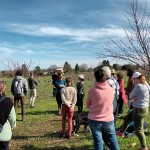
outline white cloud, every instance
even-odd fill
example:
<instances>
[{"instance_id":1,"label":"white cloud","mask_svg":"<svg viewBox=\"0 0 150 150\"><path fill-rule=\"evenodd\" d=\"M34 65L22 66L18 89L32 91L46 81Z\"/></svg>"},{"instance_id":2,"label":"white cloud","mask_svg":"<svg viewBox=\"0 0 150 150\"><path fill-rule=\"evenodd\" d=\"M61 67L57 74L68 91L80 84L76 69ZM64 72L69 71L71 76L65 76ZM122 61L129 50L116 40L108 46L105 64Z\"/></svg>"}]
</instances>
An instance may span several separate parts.
<instances>
[{"instance_id":1,"label":"white cloud","mask_svg":"<svg viewBox=\"0 0 150 150\"><path fill-rule=\"evenodd\" d=\"M71 38L72 39L79 41L94 41L99 38L106 36L104 35L111 36L116 36L123 37L125 36L124 31L122 27L112 26L111 26L107 28L92 28L86 29L74 28L58 27L48 26L36 25L30 24L32 25L26 24L8 24L4 26L1 25L0 28L6 31L13 32L25 35L34 36L48 37L57 36L66 36Z\"/></svg>"}]
</instances>

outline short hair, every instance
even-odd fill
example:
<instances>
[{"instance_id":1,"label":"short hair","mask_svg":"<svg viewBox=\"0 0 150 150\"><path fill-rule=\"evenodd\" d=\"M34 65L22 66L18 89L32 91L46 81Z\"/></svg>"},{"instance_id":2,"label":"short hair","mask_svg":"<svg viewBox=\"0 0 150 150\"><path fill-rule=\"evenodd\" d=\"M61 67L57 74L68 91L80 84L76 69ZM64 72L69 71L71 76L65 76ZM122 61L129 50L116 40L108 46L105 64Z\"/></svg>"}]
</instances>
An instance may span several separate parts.
<instances>
[{"instance_id":1,"label":"short hair","mask_svg":"<svg viewBox=\"0 0 150 150\"><path fill-rule=\"evenodd\" d=\"M104 66L103 68L102 66L102 69L105 73L108 79L109 78L111 77L111 71L109 67L108 66Z\"/></svg>"},{"instance_id":2,"label":"short hair","mask_svg":"<svg viewBox=\"0 0 150 150\"><path fill-rule=\"evenodd\" d=\"M15 76L22 76L22 70L17 70L15 74Z\"/></svg>"},{"instance_id":3,"label":"short hair","mask_svg":"<svg viewBox=\"0 0 150 150\"><path fill-rule=\"evenodd\" d=\"M107 80L107 76L104 70L100 68L96 70L95 69L94 75L97 82L105 82Z\"/></svg>"},{"instance_id":4,"label":"short hair","mask_svg":"<svg viewBox=\"0 0 150 150\"><path fill-rule=\"evenodd\" d=\"M34 73L30 72L30 76L33 76L33 74Z\"/></svg>"}]
</instances>

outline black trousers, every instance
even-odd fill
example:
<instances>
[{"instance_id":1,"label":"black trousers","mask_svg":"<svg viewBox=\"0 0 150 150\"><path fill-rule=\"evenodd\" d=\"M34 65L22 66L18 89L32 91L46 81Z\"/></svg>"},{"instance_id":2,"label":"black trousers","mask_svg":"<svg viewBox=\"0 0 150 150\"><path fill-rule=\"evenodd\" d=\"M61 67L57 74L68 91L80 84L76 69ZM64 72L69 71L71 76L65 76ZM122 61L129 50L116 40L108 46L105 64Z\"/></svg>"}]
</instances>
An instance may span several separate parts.
<instances>
[{"instance_id":1,"label":"black trousers","mask_svg":"<svg viewBox=\"0 0 150 150\"><path fill-rule=\"evenodd\" d=\"M0 141L0 150L9 150L9 141L3 141L5 142Z\"/></svg>"}]
</instances>

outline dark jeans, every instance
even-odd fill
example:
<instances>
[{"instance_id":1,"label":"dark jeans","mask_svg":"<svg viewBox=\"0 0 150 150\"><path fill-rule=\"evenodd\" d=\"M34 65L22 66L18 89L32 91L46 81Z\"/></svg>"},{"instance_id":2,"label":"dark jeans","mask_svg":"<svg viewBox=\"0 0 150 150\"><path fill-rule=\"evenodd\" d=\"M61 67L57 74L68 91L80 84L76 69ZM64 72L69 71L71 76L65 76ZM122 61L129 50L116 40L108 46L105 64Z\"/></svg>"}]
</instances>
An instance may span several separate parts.
<instances>
[{"instance_id":1,"label":"dark jeans","mask_svg":"<svg viewBox=\"0 0 150 150\"><path fill-rule=\"evenodd\" d=\"M121 95L120 93L119 98L117 101L117 114L122 114L123 112L123 104L122 93Z\"/></svg>"},{"instance_id":2,"label":"dark jeans","mask_svg":"<svg viewBox=\"0 0 150 150\"><path fill-rule=\"evenodd\" d=\"M20 97L14 97L14 106L16 114L17 117L17 112L19 101L21 102L21 108L22 120L25 120L26 118L26 112L25 108L26 102L26 97L24 96Z\"/></svg>"},{"instance_id":3,"label":"dark jeans","mask_svg":"<svg viewBox=\"0 0 150 150\"><path fill-rule=\"evenodd\" d=\"M0 150L9 150L9 141L4 142L0 141Z\"/></svg>"},{"instance_id":4,"label":"dark jeans","mask_svg":"<svg viewBox=\"0 0 150 150\"><path fill-rule=\"evenodd\" d=\"M77 94L77 104L76 104L78 107L78 112L82 112L83 108L83 102L84 94Z\"/></svg>"}]
</instances>

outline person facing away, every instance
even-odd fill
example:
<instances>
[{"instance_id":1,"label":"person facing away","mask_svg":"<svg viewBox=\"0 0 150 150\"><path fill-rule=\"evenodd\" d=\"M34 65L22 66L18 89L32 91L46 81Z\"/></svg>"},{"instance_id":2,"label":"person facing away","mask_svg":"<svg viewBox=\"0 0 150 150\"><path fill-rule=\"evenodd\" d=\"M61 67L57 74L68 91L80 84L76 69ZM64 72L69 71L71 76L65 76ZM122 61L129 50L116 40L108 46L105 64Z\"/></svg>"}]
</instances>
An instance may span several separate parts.
<instances>
[{"instance_id":1,"label":"person facing away","mask_svg":"<svg viewBox=\"0 0 150 150\"><path fill-rule=\"evenodd\" d=\"M83 105L84 91L84 76L85 75L82 74L78 75L78 77L79 81L76 83L77 93L77 101L76 105L78 106L78 112L81 113L83 109Z\"/></svg>"},{"instance_id":2,"label":"person facing away","mask_svg":"<svg viewBox=\"0 0 150 150\"><path fill-rule=\"evenodd\" d=\"M69 139L71 138L72 130L72 120L74 113L74 108L76 104L77 98L77 94L76 90L72 85L72 81L71 77L67 77L69 78L66 78L66 87L62 88L61 96L62 100L62 128L61 137L65 137ZM66 120L66 116L68 115L68 127L69 127L67 135L65 135Z\"/></svg>"},{"instance_id":3,"label":"person facing away","mask_svg":"<svg viewBox=\"0 0 150 150\"><path fill-rule=\"evenodd\" d=\"M62 102L61 93L62 88L66 87L65 86L65 80L63 80L63 73L58 73L58 78L55 83L56 89L56 99L58 106L58 115L62 114L61 113L61 106Z\"/></svg>"},{"instance_id":4,"label":"person facing away","mask_svg":"<svg viewBox=\"0 0 150 150\"><path fill-rule=\"evenodd\" d=\"M89 120L89 124L92 134L94 142L94 149L97 150L103 150L103 145L102 134L103 130L106 134L108 138L108 140L110 144L110 150L119 150L118 143L116 136L115 128L114 123L113 107L114 93L114 89L111 87L110 87L108 83L106 74L104 70L102 69L97 69L96 71L95 69L94 76L96 81L94 85L88 92L87 101L86 100L86 105L89 110L88 118Z\"/></svg>"},{"instance_id":5,"label":"person facing away","mask_svg":"<svg viewBox=\"0 0 150 150\"><path fill-rule=\"evenodd\" d=\"M10 99L12 98L10 98L5 95L6 91L6 83L4 81L0 81L0 124L2 128L2 130L0 132L0 150L8 150L9 148L9 142L12 136L12 128L13 130L16 126L16 116L12 100Z\"/></svg>"},{"instance_id":6,"label":"person facing away","mask_svg":"<svg viewBox=\"0 0 150 150\"><path fill-rule=\"evenodd\" d=\"M30 73L30 77L28 79L29 91L30 89L29 98L29 103L31 108L35 107L34 106L35 100L37 94L37 90L36 89L38 85L38 83L36 79L35 77L34 79L34 74L32 73Z\"/></svg>"},{"instance_id":7,"label":"person facing away","mask_svg":"<svg viewBox=\"0 0 150 150\"><path fill-rule=\"evenodd\" d=\"M114 119L114 121L116 121L117 109L117 103L119 96L119 88L120 90L119 84L115 77L114 78L114 74L115 70L113 69L114 70L109 70L111 69L107 66L103 66L102 68L105 72L109 86L113 88L114 90L114 98L113 105L114 109L113 107Z\"/></svg>"},{"instance_id":8,"label":"person facing away","mask_svg":"<svg viewBox=\"0 0 150 150\"><path fill-rule=\"evenodd\" d=\"M129 98L133 100L133 104L132 102L133 107L133 111L130 111L127 115L124 120L124 122L120 130L117 131L117 135L123 137L124 137L124 132L128 126L129 123L133 120L135 127L135 133L137 136L140 142L141 147L137 150L148 150L146 141L146 137L145 136L143 127L145 118L148 115L149 101L150 88L146 80L145 76L138 72L135 72L132 77L133 82L135 85L134 89L132 91L129 96Z\"/></svg>"},{"instance_id":9,"label":"person facing away","mask_svg":"<svg viewBox=\"0 0 150 150\"><path fill-rule=\"evenodd\" d=\"M25 108L26 102L26 97L28 90L28 85L27 81L22 75L22 70L17 70L15 74L15 76L13 80L12 81L11 88L11 92L14 97L14 105L16 113L17 116L17 112L19 100L21 103L21 109L22 121L26 121L26 112Z\"/></svg>"},{"instance_id":10,"label":"person facing away","mask_svg":"<svg viewBox=\"0 0 150 150\"><path fill-rule=\"evenodd\" d=\"M125 93L124 85L124 81L122 72L118 72L117 75L117 77L120 89L119 90L119 98L117 102L117 110L118 108L117 113L119 114L123 114L123 108L124 104L127 104L128 103Z\"/></svg>"},{"instance_id":11,"label":"person facing away","mask_svg":"<svg viewBox=\"0 0 150 150\"><path fill-rule=\"evenodd\" d=\"M55 70L54 73L52 75L52 82L53 92L53 96L55 99L56 95L56 87L55 83L58 78L57 72Z\"/></svg>"},{"instance_id":12,"label":"person facing away","mask_svg":"<svg viewBox=\"0 0 150 150\"><path fill-rule=\"evenodd\" d=\"M132 78L134 71L132 68L128 68L130 69L127 69L127 74L128 78L127 85L125 89L128 100L129 102L129 99L130 101L129 96L134 87L134 85L132 81ZM133 108L131 104L129 110Z\"/></svg>"}]
</instances>

